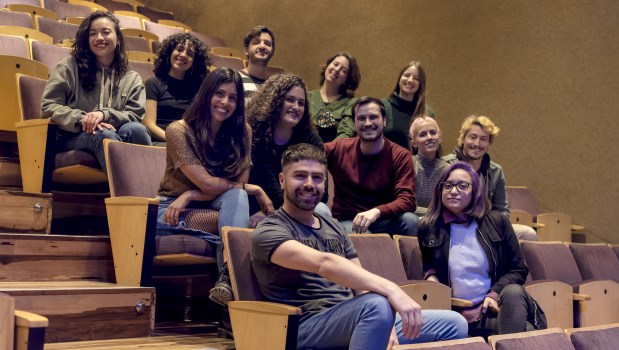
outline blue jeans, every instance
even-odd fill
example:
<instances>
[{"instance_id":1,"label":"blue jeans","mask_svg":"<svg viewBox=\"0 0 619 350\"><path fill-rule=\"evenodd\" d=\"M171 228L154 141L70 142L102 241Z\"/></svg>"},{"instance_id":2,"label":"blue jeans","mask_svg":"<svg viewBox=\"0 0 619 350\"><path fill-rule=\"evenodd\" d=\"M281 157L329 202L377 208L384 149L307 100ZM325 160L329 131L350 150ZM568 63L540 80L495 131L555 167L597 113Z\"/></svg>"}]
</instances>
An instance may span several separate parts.
<instances>
[{"instance_id":1,"label":"blue jeans","mask_svg":"<svg viewBox=\"0 0 619 350\"><path fill-rule=\"evenodd\" d=\"M420 217L413 213L407 212L401 215L396 219L378 219L368 227L368 231L372 233L387 233L390 235L394 235L417 236L419 218ZM353 232L352 227L352 220L345 221L340 221L348 233Z\"/></svg>"},{"instance_id":2,"label":"blue jeans","mask_svg":"<svg viewBox=\"0 0 619 350\"><path fill-rule=\"evenodd\" d=\"M403 337L401 321L385 297L375 293L366 293L343 302L333 307L318 313L301 322L299 326L297 349L386 349L395 322L396 329L400 344L404 344L465 338L468 334L468 326L466 320L459 314L453 311L445 310L423 310L422 315L424 323L419 337L412 340Z\"/></svg>"},{"instance_id":3,"label":"blue jeans","mask_svg":"<svg viewBox=\"0 0 619 350\"><path fill-rule=\"evenodd\" d=\"M93 134L82 132L76 135L71 133L62 133L58 141L59 145L59 151L63 152L71 150L77 150L86 151L94 154L103 171L106 172L106 166L103 145L103 140L109 139L136 144L147 145L151 145L151 141L150 134L147 128L139 122L129 122L122 125L116 132L108 129L100 130Z\"/></svg>"},{"instance_id":4,"label":"blue jeans","mask_svg":"<svg viewBox=\"0 0 619 350\"><path fill-rule=\"evenodd\" d=\"M187 209L196 208L210 208L218 211L218 228L219 232L212 233L191 229L187 227L185 222L179 218L179 224L174 226L164 223L164 214L168 207L177 197L159 197L160 203L158 209L158 213L156 230L156 234L161 236L177 234L182 234L193 235L217 246L217 261L220 268L223 264L223 246L219 234L223 226L229 226L245 228L249 226L249 206L247 192L241 189L231 189L221 194L212 201L208 202L191 202Z\"/></svg>"}]
</instances>

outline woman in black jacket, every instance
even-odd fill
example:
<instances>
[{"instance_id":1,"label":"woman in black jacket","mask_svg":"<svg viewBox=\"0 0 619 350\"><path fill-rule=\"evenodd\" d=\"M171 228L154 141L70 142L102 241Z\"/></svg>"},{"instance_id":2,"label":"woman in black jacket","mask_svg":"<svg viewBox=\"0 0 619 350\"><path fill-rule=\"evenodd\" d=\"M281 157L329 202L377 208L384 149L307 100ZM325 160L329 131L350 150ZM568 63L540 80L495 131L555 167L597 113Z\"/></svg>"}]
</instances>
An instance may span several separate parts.
<instances>
[{"instance_id":1,"label":"woman in black jacket","mask_svg":"<svg viewBox=\"0 0 619 350\"><path fill-rule=\"evenodd\" d=\"M469 323L469 334L474 335L483 335L512 333L541 328L545 328L545 320L541 311L533 299L522 286L525 281L528 271L520 250L520 246L507 216L497 212L490 212L490 205L485 193L484 187L478 175L467 162L457 162L450 166L441 177L428 211L421 221L418 236L421 248L425 279L451 286L454 297L473 301L474 307L458 309Z\"/></svg>"}]
</instances>

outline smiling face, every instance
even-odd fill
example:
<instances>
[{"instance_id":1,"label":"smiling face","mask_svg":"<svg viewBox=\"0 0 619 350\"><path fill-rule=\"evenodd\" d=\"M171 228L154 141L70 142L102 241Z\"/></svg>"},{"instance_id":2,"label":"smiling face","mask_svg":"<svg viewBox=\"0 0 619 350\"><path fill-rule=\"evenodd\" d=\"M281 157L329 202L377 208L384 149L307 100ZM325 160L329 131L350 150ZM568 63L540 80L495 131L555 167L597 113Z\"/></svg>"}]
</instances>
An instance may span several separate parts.
<instances>
[{"instance_id":1,"label":"smiling face","mask_svg":"<svg viewBox=\"0 0 619 350\"><path fill-rule=\"evenodd\" d=\"M237 105L237 90L235 84L232 82L227 82L221 84L214 93L211 98L210 112L211 114L211 121L214 126L219 126L234 113Z\"/></svg>"},{"instance_id":2,"label":"smiling face","mask_svg":"<svg viewBox=\"0 0 619 350\"><path fill-rule=\"evenodd\" d=\"M300 121L303 116L306 107L305 94L305 90L299 86L294 86L287 93L280 110L280 115L279 124L284 127L291 128L295 127Z\"/></svg>"},{"instance_id":3,"label":"smiling face","mask_svg":"<svg viewBox=\"0 0 619 350\"><path fill-rule=\"evenodd\" d=\"M280 184L285 196L285 204L289 203L301 210L306 211L313 211L316 206L320 201L324 193L326 168L325 165L313 160L302 160L286 165L282 172L279 176Z\"/></svg>"},{"instance_id":4,"label":"smiling face","mask_svg":"<svg viewBox=\"0 0 619 350\"><path fill-rule=\"evenodd\" d=\"M179 75L183 77L186 71L192 67L194 59L194 50L190 43L187 41L177 45L172 52L170 58L170 70L169 74L175 77Z\"/></svg>"},{"instance_id":5,"label":"smiling face","mask_svg":"<svg viewBox=\"0 0 619 350\"><path fill-rule=\"evenodd\" d=\"M463 143L463 152L469 159L474 160L478 160L482 159L487 152L488 148L490 144L490 137L489 133L483 130L479 125L473 124L468 131L464 136Z\"/></svg>"},{"instance_id":6,"label":"smiling face","mask_svg":"<svg viewBox=\"0 0 619 350\"><path fill-rule=\"evenodd\" d=\"M89 47L90 49L96 57L97 61L104 67L109 67L113 61L116 48L118 44L118 39L115 30L114 22L108 18L104 17L100 17L91 22L89 30Z\"/></svg>"},{"instance_id":7,"label":"smiling face","mask_svg":"<svg viewBox=\"0 0 619 350\"><path fill-rule=\"evenodd\" d=\"M348 59L344 56L338 56L329 63L325 71L325 81L334 84L339 87L345 84L347 80L349 68L349 63Z\"/></svg>"},{"instance_id":8,"label":"smiling face","mask_svg":"<svg viewBox=\"0 0 619 350\"><path fill-rule=\"evenodd\" d=\"M411 66L404 71L400 78L399 83L399 90L400 88L399 96L404 99L412 101L415 93L419 90L420 82L420 78L418 70L416 66Z\"/></svg>"},{"instance_id":9,"label":"smiling face","mask_svg":"<svg viewBox=\"0 0 619 350\"><path fill-rule=\"evenodd\" d=\"M263 31L259 36L252 38L248 46L244 49L250 63L253 64L263 65L266 66L272 57L274 52L273 47L273 41L270 34Z\"/></svg>"},{"instance_id":10,"label":"smiling face","mask_svg":"<svg viewBox=\"0 0 619 350\"><path fill-rule=\"evenodd\" d=\"M358 105L355 109L355 129L362 142L371 142L382 138L384 129L386 125L386 121L381 113L380 106L374 102Z\"/></svg>"},{"instance_id":11,"label":"smiling face","mask_svg":"<svg viewBox=\"0 0 619 350\"><path fill-rule=\"evenodd\" d=\"M441 142L441 135L437 123L431 117L422 117L415 119L410 129L411 144L413 148L417 149L418 154L424 158L429 159L434 159L437 155L438 150Z\"/></svg>"},{"instance_id":12,"label":"smiling face","mask_svg":"<svg viewBox=\"0 0 619 350\"><path fill-rule=\"evenodd\" d=\"M455 169L450 174L444 183L438 186L442 186L446 183L448 183L455 186L449 191L445 191L443 186L441 198L443 206L457 216L461 215L471 202L472 198L472 180L469 174L464 169ZM469 184L467 190L460 190L458 185L463 183Z\"/></svg>"}]
</instances>

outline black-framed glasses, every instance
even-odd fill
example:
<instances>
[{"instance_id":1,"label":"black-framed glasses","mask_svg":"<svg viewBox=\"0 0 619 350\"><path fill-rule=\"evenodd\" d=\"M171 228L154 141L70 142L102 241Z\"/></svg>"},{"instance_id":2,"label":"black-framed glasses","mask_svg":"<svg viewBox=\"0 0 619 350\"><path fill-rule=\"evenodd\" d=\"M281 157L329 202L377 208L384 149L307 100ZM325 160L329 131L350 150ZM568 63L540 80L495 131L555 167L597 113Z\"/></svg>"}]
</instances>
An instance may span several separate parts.
<instances>
[{"instance_id":1,"label":"black-framed glasses","mask_svg":"<svg viewBox=\"0 0 619 350\"><path fill-rule=\"evenodd\" d=\"M448 182L444 182L440 183L440 184L442 191L447 192L451 192L454 187L456 188L458 192L466 191L471 185L472 184L464 181L462 181L457 183Z\"/></svg>"}]
</instances>

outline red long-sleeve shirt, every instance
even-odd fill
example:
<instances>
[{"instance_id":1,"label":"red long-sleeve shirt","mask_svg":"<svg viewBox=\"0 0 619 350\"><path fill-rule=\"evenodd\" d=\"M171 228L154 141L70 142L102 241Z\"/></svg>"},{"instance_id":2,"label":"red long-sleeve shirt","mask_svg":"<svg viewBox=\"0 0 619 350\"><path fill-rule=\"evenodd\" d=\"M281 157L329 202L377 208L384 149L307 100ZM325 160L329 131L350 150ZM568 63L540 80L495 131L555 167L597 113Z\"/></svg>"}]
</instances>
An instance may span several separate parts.
<instances>
[{"instance_id":1,"label":"red long-sleeve shirt","mask_svg":"<svg viewBox=\"0 0 619 350\"><path fill-rule=\"evenodd\" d=\"M332 176L335 184L332 212L333 216L340 221L353 219L359 213L374 208L379 209L381 214L380 219L393 219L406 212L415 212L416 204L414 192L414 171L411 153L404 148L385 139L384 146L378 154L366 156L361 151L359 137L337 139L324 145L327 158L328 169Z\"/></svg>"}]
</instances>

